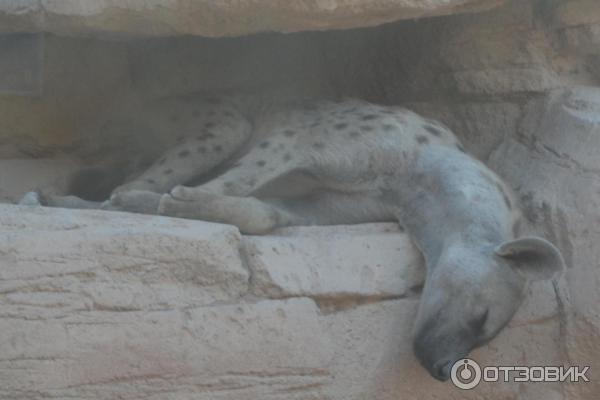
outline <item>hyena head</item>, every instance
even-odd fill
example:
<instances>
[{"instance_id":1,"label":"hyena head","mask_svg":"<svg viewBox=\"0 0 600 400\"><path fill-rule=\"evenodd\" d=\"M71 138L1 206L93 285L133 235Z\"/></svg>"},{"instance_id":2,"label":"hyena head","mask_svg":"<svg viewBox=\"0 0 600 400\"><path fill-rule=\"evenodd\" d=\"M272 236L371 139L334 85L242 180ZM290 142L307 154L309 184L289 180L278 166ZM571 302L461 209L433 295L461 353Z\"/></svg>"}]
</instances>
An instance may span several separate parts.
<instances>
[{"instance_id":1,"label":"hyena head","mask_svg":"<svg viewBox=\"0 0 600 400\"><path fill-rule=\"evenodd\" d=\"M551 279L563 269L564 263L561 255L557 248L546 240L535 237L525 237L487 248L471 249L460 246L452 246L444 250L438 260L428 272L416 321L413 348L418 359L434 378L444 381L449 378L452 366L456 361L467 356L470 351L493 338L509 321L520 305L530 281Z\"/></svg>"}]
</instances>

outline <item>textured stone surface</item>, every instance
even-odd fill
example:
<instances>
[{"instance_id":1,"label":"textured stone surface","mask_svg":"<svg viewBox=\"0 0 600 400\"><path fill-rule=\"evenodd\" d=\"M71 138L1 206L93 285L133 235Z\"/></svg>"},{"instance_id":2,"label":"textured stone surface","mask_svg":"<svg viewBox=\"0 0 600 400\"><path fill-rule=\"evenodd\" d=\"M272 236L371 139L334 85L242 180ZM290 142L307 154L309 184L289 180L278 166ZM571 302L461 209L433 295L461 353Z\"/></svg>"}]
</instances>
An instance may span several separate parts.
<instances>
[{"instance_id":1,"label":"textured stone surface","mask_svg":"<svg viewBox=\"0 0 600 400\"><path fill-rule=\"evenodd\" d=\"M223 36L235 36L265 31L291 32L305 30L339 29L377 25L397 20L478 11L500 5L504 0L430 0L426 1L404 0L352 0L348 1L332 0L311 1L307 0L287 1L273 0L220 1L136 0L119 1L111 0L9 0L0 3L0 32L44 31L62 34L87 34L115 36L168 36L189 34L214 37Z\"/></svg>"},{"instance_id":2,"label":"textured stone surface","mask_svg":"<svg viewBox=\"0 0 600 400\"><path fill-rule=\"evenodd\" d=\"M419 296L413 287L422 281L422 261L406 235L390 224L312 228L292 227L267 236L241 238L236 229L225 225L122 213L4 206L0 206L0 332L0 397L8 399L76 398L185 399L361 399L440 398L456 399L523 398L519 393L536 390L536 398L555 398L560 389L552 385L526 387L486 385L467 393L433 380L414 358L410 337ZM560 319L551 285L533 286L527 301L506 330L491 344L473 353L479 362L507 364L519 360L543 365L562 361Z\"/></svg>"},{"instance_id":3,"label":"textured stone surface","mask_svg":"<svg viewBox=\"0 0 600 400\"><path fill-rule=\"evenodd\" d=\"M248 272L238 257L240 236L236 228L221 225L209 224L193 227L188 221L128 214L108 215L99 211L86 213L60 209L48 211L43 209L21 210L17 207L5 206L1 215L3 268L0 272L9 304L2 307L2 311L12 315L18 310L33 312L32 319L40 309L21 307L20 300L33 305L38 301L57 302L53 314L64 316L70 312L80 310L156 310L183 305L193 306L240 298L248 289ZM51 287L44 291L45 284L64 287L62 291L52 293ZM41 288L39 294L23 287ZM161 285L163 290L155 291L156 285Z\"/></svg>"},{"instance_id":4,"label":"textured stone surface","mask_svg":"<svg viewBox=\"0 0 600 400\"><path fill-rule=\"evenodd\" d=\"M245 238L248 265L253 272L253 291L258 295L275 297L308 296L325 300L342 300L346 297L352 298L358 296L367 299L380 300L408 296L423 283L424 275L421 258L406 235L399 235L397 225L366 224L341 230L335 227L301 227L283 229L275 236Z\"/></svg>"},{"instance_id":5,"label":"textured stone surface","mask_svg":"<svg viewBox=\"0 0 600 400\"><path fill-rule=\"evenodd\" d=\"M597 245L600 240L599 222L600 218L600 159L596 156L600 150L600 90L596 88L573 88L553 92L545 98L529 103L528 112L519 129L524 135L506 141L491 155L490 162L519 191L529 219L561 248L568 267L561 284L564 291L565 310L563 343L567 359L574 364L591 366L590 384L574 384L564 389L569 398L596 398L600 392L600 357L598 341L600 337L600 269L598 264L600 253Z\"/></svg>"}]
</instances>

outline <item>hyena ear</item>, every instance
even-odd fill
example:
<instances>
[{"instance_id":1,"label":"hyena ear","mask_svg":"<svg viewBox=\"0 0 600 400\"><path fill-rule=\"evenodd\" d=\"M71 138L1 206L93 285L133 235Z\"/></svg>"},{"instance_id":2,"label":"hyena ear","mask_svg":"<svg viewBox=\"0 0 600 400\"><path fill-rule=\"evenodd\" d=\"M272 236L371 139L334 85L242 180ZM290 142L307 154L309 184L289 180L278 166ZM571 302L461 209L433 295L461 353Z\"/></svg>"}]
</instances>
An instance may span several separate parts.
<instances>
[{"instance_id":1,"label":"hyena ear","mask_svg":"<svg viewBox=\"0 0 600 400\"><path fill-rule=\"evenodd\" d=\"M552 278L563 270L565 264L562 256L559 250L551 243L544 239L537 237L525 237L506 242L496 247L495 254L501 257L514 261L515 266L518 271L533 281L548 280Z\"/></svg>"}]
</instances>

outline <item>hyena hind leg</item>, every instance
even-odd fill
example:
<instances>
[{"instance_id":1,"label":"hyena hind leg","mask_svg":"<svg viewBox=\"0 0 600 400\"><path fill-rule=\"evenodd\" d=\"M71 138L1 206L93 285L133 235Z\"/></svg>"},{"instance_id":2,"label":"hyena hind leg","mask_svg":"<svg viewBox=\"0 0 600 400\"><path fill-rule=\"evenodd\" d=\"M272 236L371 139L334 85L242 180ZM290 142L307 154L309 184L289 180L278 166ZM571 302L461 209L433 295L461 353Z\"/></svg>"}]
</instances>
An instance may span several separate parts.
<instances>
[{"instance_id":1,"label":"hyena hind leg","mask_svg":"<svg viewBox=\"0 0 600 400\"><path fill-rule=\"evenodd\" d=\"M18 205L31 206L41 206L76 209L100 209L104 202L100 202L85 200L75 196L67 196L45 195L40 192L33 191L25 194L22 199L18 203Z\"/></svg>"},{"instance_id":2,"label":"hyena hind leg","mask_svg":"<svg viewBox=\"0 0 600 400\"><path fill-rule=\"evenodd\" d=\"M321 192L298 198L272 198L263 200L252 197L235 197L196 190L194 200L179 199L171 195L164 195L160 201L159 214L176 217L188 218L235 225L245 234L264 234L276 228L293 225L319 225L352 224L368 222L389 221L395 221L394 212L376 197L368 193L341 193L330 191Z\"/></svg>"},{"instance_id":3,"label":"hyena hind leg","mask_svg":"<svg viewBox=\"0 0 600 400\"><path fill-rule=\"evenodd\" d=\"M125 192L132 190L145 190L160 193L169 192L174 186L183 184L210 171L231 158L249 138L252 132L252 127L246 119L240 115L236 117L222 117L206 123L203 128L199 127L198 132L193 134L188 131L180 133L180 142L175 146L169 149L147 169L134 179L116 188L113 193Z\"/></svg>"},{"instance_id":4,"label":"hyena hind leg","mask_svg":"<svg viewBox=\"0 0 600 400\"><path fill-rule=\"evenodd\" d=\"M238 227L242 233L251 234L264 234L278 227L298 224L302 224L302 219L280 206L252 197L236 197L206 192L202 194L196 189L193 200L181 200L167 194L162 196L158 209L158 214L167 216L201 220L234 225Z\"/></svg>"},{"instance_id":5,"label":"hyena hind leg","mask_svg":"<svg viewBox=\"0 0 600 400\"><path fill-rule=\"evenodd\" d=\"M309 168L302 152L298 152L294 145L294 139L281 134L271 137L262 141L236 162L231 168L221 175L197 187L175 186L171 191L174 197L183 200L193 201L199 199L203 199L207 192L243 197L252 195L265 186L296 171Z\"/></svg>"},{"instance_id":6,"label":"hyena hind leg","mask_svg":"<svg viewBox=\"0 0 600 400\"><path fill-rule=\"evenodd\" d=\"M157 214L158 206L161 198L161 194L148 191L138 191L134 190L116 194L108 201L100 202L85 200L75 196L67 196L45 195L38 192L30 192L26 194L18 204L29 206L44 206L58 208L81 209L95 209L111 211L122 211L154 215Z\"/></svg>"}]
</instances>

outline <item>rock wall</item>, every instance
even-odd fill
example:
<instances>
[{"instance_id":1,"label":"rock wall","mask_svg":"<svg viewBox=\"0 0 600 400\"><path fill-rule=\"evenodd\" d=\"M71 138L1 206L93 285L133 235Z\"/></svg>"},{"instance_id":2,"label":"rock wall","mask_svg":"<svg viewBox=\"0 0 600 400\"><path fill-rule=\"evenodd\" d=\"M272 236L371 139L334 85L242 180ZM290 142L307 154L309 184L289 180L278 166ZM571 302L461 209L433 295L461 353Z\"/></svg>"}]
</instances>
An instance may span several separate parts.
<instances>
[{"instance_id":1,"label":"rock wall","mask_svg":"<svg viewBox=\"0 0 600 400\"><path fill-rule=\"evenodd\" d=\"M65 179L77 165L94 163L118 147L96 122L116 108L157 97L197 90L238 90L328 97L355 96L382 103L403 104L450 125L471 152L486 162L517 190L530 223L528 229L546 236L561 248L569 268L556 285L535 285L527 303L500 336L472 356L487 365L590 365L589 384L486 384L467 392L431 380L415 361L410 348L410 334L422 274L421 261L405 235L388 225L289 229L263 237L241 237L235 228L197 222L121 214L56 210L31 210L2 205L0 212L0 331L7 340L0 340L0 398L146 398L385 399L592 399L600 396L600 275L598 250L600 211L600 3L592 0L514 0L487 12L405 21L376 28L215 39L179 37L140 40L139 35L164 36L182 32L160 30L166 25L134 24L130 18L139 14L120 10L122 18L109 19L130 28L126 35L97 16L116 8L99 8L89 19L76 7L69 18L34 19L37 8L2 14L12 31L38 31L138 38L111 42L97 39L43 35L40 91L26 96L0 91L0 199L12 201L34 186L64 193ZM331 21L327 28L357 25L346 17ZM477 2L413 2L423 7ZM307 29L301 20L283 31ZM361 26L376 24L369 17ZM36 6L59 2L30 2ZM196 29L180 23L179 29Z\"/></svg>"}]
</instances>

